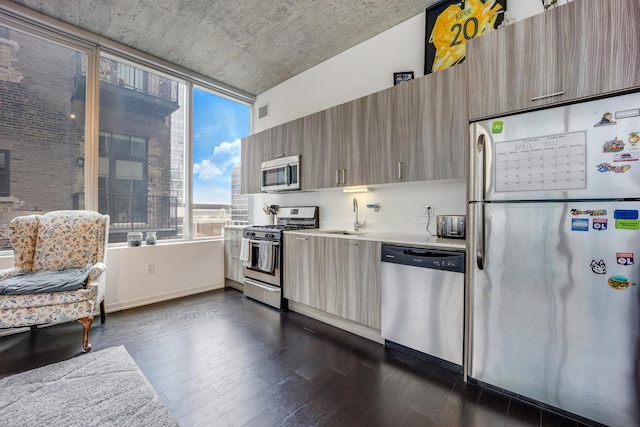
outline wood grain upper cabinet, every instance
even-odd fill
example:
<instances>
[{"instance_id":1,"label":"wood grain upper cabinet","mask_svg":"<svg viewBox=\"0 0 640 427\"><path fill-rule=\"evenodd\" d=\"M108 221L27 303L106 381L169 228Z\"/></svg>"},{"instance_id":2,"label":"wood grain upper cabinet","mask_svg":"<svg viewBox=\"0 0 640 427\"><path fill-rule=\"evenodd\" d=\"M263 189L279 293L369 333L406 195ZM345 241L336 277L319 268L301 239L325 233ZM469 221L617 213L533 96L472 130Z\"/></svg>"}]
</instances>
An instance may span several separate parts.
<instances>
[{"instance_id":1,"label":"wood grain upper cabinet","mask_svg":"<svg viewBox=\"0 0 640 427\"><path fill-rule=\"evenodd\" d=\"M471 120L479 119L542 106L551 103L559 102L571 96L565 86L563 69L565 58L559 54L559 34L558 7L506 27L492 31L467 42L467 60L469 68L469 115Z\"/></svg>"},{"instance_id":2,"label":"wood grain upper cabinet","mask_svg":"<svg viewBox=\"0 0 640 427\"><path fill-rule=\"evenodd\" d=\"M493 31L467 42L467 61L469 65L469 119L474 120L583 99L640 87L640 24L640 3L636 0L582 0L568 3L504 28Z\"/></svg>"},{"instance_id":3,"label":"wood grain upper cabinet","mask_svg":"<svg viewBox=\"0 0 640 427\"><path fill-rule=\"evenodd\" d=\"M393 165L395 173L390 182L403 182L442 179L460 178L466 175L464 146L468 138L467 89L467 64L465 63L401 84L397 87L395 100L396 108L395 122L397 163Z\"/></svg>"},{"instance_id":4,"label":"wood grain upper cabinet","mask_svg":"<svg viewBox=\"0 0 640 427\"><path fill-rule=\"evenodd\" d=\"M395 173L394 164L390 158L395 157L394 148L394 93L390 88L322 111L304 118L304 145L303 149L302 186L306 189L330 188L356 185L386 183L390 182Z\"/></svg>"},{"instance_id":5,"label":"wood grain upper cabinet","mask_svg":"<svg viewBox=\"0 0 640 427\"><path fill-rule=\"evenodd\" d=\"M324 292L322 288L324 280L324 238L321 237L284 233L284 243L283 287L284 297L292 301L298 302L324 311Z\"/></svg>"},{"instance_id":6,"label":"wood grain upper cabinet","mask_svg":"<svg viewBox=\"0 0 640 427\"><path fill-rule=\"evenodd\" d=\"M341 138L337 138L338 132L333 129L335 117L341 116L334 111L340 107L332 108L304 117L304 144L302 149L301 168L301 185L303 189L311 189L330 188L338 185L340 177L336 178L338 168L336 164Z\"/></svg>"},{"instance_id":7,"label":"wood grain upper cabinet","mask_svg":"<svg viewBox=\"0 0 640 427\"><path fill-rule=\"evenodd\" d=\"M270 136L268 131L264 131L259 133L251 135L241 140L241 194L250 194L259 193L261 189L260 178L261 172L260 172L263 155L263 148L266 142L268 142Z\"/></svg>"},{"instance_id":8,"label":"wood grain upper cabinet","mask_svg":"<svg viewBox=\"0 0 640 427\"><path fill-rule=\"evenodd\" d=\"M267 130L268 135L268 139L265 143L262 156L264 161L276 158L302 154L305 122L303 118L295 120L279 125Z\"/></svg>"},{"instance_id":9,"label":"wood grain upper cabinet","mask_svg":"<svg viewBox=\"0 0 640 427\"><path fill-rule=\"evenodd\" d=\"M570 85L577 98L595 96L640 87L640 2L636 0L582 0L569 3L557 9L559 23L559 38L561 55L565 58L567 85Z\"/></svg>"},{"instance_id":10,"label":"wood grain upper cabinet","mask_svg":"<svg viewBox=\"0 0 640 427\"><path fill-rule=\"evenodd\" d=\"M392 87L358 99L347 104L350 110L347 117L352 120L342 151L345 162L346 176L343 184L348 186L353 185L387 183L392 182L395 175L395 148L396 110L395 106L396 90Z\"/></svg>"},{"instance_id":11,"label":"wood grain upper cabinet","mask_svg":"<svg viewBox=\"0 0 640 427\"><path fill-rule=\"evenodd\" d=\"M381 303L380 254L381 242L352 239L325 238L324 256L326 268L324 278L324 311L337 316L377 329L381 328L380 317Z\"/></svg>"}]
</instances>

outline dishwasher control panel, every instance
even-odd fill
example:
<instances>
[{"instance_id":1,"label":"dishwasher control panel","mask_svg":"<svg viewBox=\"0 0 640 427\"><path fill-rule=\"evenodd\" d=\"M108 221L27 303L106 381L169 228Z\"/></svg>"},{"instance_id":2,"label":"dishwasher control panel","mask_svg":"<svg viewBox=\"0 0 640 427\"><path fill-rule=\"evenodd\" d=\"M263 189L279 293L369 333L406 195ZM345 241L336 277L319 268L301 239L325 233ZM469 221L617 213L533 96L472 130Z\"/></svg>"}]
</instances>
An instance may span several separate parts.
<instances>
[{"instance_id":1,"label":"dishwasher control panel","mask_svg":"<svg viewBox=\"0 0 640 427\"><path fill-rule=\"evenodd\" d=\"M434 269L456 272L464 272L465 264L465 252L435 249L411 247L387 245L383 245L381 253L381 261L397 264Z\"/></svg>"}]
</instances>

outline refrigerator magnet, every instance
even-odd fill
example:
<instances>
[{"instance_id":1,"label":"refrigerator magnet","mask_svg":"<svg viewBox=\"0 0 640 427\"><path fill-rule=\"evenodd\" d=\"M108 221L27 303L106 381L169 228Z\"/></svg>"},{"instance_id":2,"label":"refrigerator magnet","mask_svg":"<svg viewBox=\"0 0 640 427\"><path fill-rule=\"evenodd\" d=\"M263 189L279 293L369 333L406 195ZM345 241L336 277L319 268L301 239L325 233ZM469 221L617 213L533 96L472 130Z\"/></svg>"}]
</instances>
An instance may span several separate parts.
<instances>
[{"instance_id":1,"label":"refrigerator magnet","mask_svg":"<svg viewBox=\"0 0 640 427\"><path fill-rule=\"evenodd\" d=\"M594 127L608 126L615 125L617 122L613 120L613 115L611 112L608 112L604 113L600 121L595 124L594 123Z\"/></svg>"},{"instance_id":2,"label":"refrigerator magnet","mask_svg":"<svg viewBox=\"0 0 640 427\"><path fill-rule=\"evenodd\" d=\"M593 260L592 260L590 264L591 269L593 273L598 274L606 274L606 265L604 261L604 260L597 261Z\"/></svg>"},{"instance_id":3,"label":"refrigerator magnet","mask_svg":"<svg viewBox=\"0 0 640 427\"><path fill-rule=\"evenodd\" d=\"M631 165L626 164L617 166L612 165L608 163L602 163L596 166L598 171L601 172L607 172L624 173L631 168Z\"/></svg>"},{"instance_id":4,"label":"refrigerator magnet","mask_svg":"<svg viewBox=\"0 0 640 427\"><path fill-rule=\"evenodd\" d=\"M629 135L628 142L629 144L627 148L629 150L638 150L640 147L640 132L631 132Z\"/></svg>"},{"instance_id":5,"label":"refrigerator magnet","mask_svg":"<svg viewBox=\"0 0 640 427\"><path fill-rule=\"evenodd\" d=\"M640 230L640 220L621 219L617 219L615 223L615 229L630 230Z\"/></svg>"},{"instance_id":6,"label":"refrigerator magnet","mask_svg":"<svg viewBox=\"0 0 640 427\"><path fill-rule=\"evenodd\" d=\"M618 209L614 210L614 218L617 219L638 219L639 217L639 211L634 209Z\"/></svg>"},{"instance_id":7,"label":"refrigerator magnet","mask_svg":"<svg viewBox=\"0 0 640 427\"><path fill-rule=\"evenodd\" d=\"M623 276L618 275L614 275L608 278L608 285L614 289L621 290L627 289L629 286L629 279Z\"/></svg>"},{"instance_id":8,"label":"refrigerator magnet","mask_svg":"<svg viewBox=\"0 0 640 427\"><path fill-rule=\"evenodd\" d=\"M593 219L592 228L595 230L602 231L607 230L608 219L604 218L595 218Z\"/></svg>"},{"instance_id":9,"label":"refrigerator magnet","mask_svg":"<svg viewBox=\"0 0 640 427\"><path fill-rule=\"evenodd\" d=\"M616 137L612 140L607 141L603 145L603 153L619 152L623 150L625 145L623 141Z\"/></svg>"},{"instance_id":10,"label":"refrigerator magnet","mask_svg":"<svg viewBox=\"0 0 640 427\"><path fill-rule=\"evenodd\" d=\"M589 219L587 218L572 218L571 223L571 230L574 231L589 231Z\"/></svg>"},{"instance_id":11,"label":"refrigerator magnet","mask_svg":"<svg viewBox=\"0 0 640 427\"><path fill-rule=\"evenodd\" d=\"M634 265L634 255L633 253L625 252L617 252L616 255L617 264L622 265Z\"/></svg>"},{"instance_id":12,"label":"refrigerator magnet","mask_svg":"<svg viewBox=\"0 0 640 427\"><path fill-rule=\"evenodd\" d=\"M613 157L613 161L615 162L619 162L638 161L640 158L640 152L625 152L623 153L615 153Z\"/></svg>"}]
</instances>

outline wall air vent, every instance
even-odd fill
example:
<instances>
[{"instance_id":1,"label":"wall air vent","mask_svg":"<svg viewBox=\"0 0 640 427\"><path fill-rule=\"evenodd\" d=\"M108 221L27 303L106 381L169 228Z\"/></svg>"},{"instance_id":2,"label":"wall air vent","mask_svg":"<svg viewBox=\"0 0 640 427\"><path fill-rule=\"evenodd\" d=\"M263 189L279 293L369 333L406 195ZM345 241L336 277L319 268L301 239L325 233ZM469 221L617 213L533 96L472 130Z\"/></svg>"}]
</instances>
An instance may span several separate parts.
<instances>
[{"instance_id":1,"label":"wall air vent","mask_svg":"<svg viewBox=\"0 0 640 427\"><path fill-rule=\"evenodd\" d=\"M269 105L268 103L258 108L258 118L261 119L268 116L269 114Z\"/></svg>"}]
</instances>

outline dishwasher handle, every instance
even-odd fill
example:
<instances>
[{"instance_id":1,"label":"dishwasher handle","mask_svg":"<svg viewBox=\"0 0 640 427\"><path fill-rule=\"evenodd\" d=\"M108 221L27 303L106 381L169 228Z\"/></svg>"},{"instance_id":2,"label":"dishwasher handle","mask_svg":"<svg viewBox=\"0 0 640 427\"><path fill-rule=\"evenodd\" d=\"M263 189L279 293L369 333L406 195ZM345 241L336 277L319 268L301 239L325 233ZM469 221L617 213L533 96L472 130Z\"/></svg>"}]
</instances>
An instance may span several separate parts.
<instances>
[{"instance_id":1,"label":"dishwasher handle","mask_svg":"<svg viewBox=\"0 0 640 427\"><path fill-rule=\"evenodd\" d=\"M381 256L382 263L391 263L421 268L425 268L464 273L465 253L460 251L454 251L425 248L409 247L390 245L382 245Z\"/></svg>"}]
</instances>

